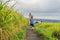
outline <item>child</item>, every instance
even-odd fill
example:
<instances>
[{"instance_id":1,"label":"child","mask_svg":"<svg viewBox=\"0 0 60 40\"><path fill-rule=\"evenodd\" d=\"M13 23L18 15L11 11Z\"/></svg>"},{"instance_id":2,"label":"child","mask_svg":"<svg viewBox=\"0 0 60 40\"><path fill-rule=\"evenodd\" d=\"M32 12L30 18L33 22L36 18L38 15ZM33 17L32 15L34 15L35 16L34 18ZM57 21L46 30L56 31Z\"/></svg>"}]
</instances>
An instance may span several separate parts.
<instances>
[{"instance_id":1,"label":"child","mask_svg":"<svg viewBox=\"0 0 60 40\"><path fill-rule=\"evenodd\" d=\"M31 16L30 23L31 27L32 25L32 31L34 28L34 21L33 16Z\"/></svg>"}]
</instances>

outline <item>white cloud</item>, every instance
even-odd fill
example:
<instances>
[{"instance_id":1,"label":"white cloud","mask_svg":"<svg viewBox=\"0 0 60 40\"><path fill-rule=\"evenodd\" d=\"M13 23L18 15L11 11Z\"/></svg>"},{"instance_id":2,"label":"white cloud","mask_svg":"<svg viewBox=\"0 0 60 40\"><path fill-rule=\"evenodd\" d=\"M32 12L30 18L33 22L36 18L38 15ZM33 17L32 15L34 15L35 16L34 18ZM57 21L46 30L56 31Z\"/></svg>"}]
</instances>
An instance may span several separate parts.
<instances>
[{"instance_id":1,"label":"white cloud","mask_svg":"<svg viewBox=\"0 0 60 40\"><path fill-rule=\"evenodd\" d=\"M38 16L39 15L39 16L51 16L51 17L47 17L51 19L52 18L52 19L55 19L55 18L59 19L59 17L54 17L55 16L57 15L57 16L60 16L60 13L59 12L60 12L60 0L14 0L14 1L12 1L8 4L11 5L14 4L15 2L17 2L17 5L16 6L15 9L18 9L21 12L24 13L25 16L28 16L27 14L28 14L29 12L32 12L33 15ZM34 13L36 13L34 14ZM38 13L38 14L37 13ZM53 18L52 17L53 17Z\"/></svg>"},{"instance_id":2,"label":"white cloud","mask_svg":"<svg viewBox=\"0 0 60 40\"><path fill-rule=\"evenodd\" d=\"M60 4L59 6L60 2L59 0L12 0L7 4L11 5L15 3L16 2L17 2L17 6L16 7L18 8L16 9L20 9L17 7L18 5L20 8L21 9L22 8L28 10L28 9L31 10L38 10L43 11L50 10L54 9L54 10L58 8L60 8ZM6 0L2 0L4 1Z\"/></svg>"},{"instance_id":3,"label":"white cloud","mask_svg":"<svg viewBox=\"0 0 60 40\"><path fill-rule=\"evenodd\" d=\"M17 2L15 0L11 0L5 4L9 5L7 6L11 6ZM4 3L9 0L2 0L3 4Z\"/></svg>"},{"instance_id":4,"label":"white cloud","mask_svg":"<svg viewBox=\"0 0 60 40\"><path fill-rule=\"evenodd\" d=\"M9 2L8 1L8 6L11 6L17 2L13 0Z\"/></svg>"},{"instance_id":5,"label":"white cloud","mask_svg":"<svg viewBox=\"0 0 60 40\"><path fill-rule=\"evenodd\" d=\"M27 4L34 4L38 1L36 0L20 0L20 2Z\"/></svg>"},{"instance_id":6,"label":"white cloud","mask_svg":"<svg viewBox=\"0 0 60 40\"><path fill-rule=\"evenodd\" d=\"M27 14L30 12L32 12L33 15L35 15L35 17L39 15L40 16L44 16L40 18L54 19L60 19L59 16L60 18L60 12L59 14L60 10L59 12L60 8L60 4L59 6L60 2L60 0L16 0L18 5L19 5L20 12L21 11L26 14L23 15L27 16L25 15L29 16ZM52 17L47 17L50 16ZM42 12L42 13L41 14L41 12ZM46 12L47 12L47 13L46 14ZM50 14L50 12L51 12L51 13ZM37 13L38 13L38 14L37 15ZM57 18L57 16L58 16L58 17Z\"/></svg>"},{"instance_id":7,"label":"white cloud","mask_svg":"<svg viewBox=\"0 0 60 40\"><path fill-rule=\"evenodd\" d=\"M57 5L58 3L56 2L60 0L14 0L18 2L16 3L20 5L19 7L27 10L29 9L30 10L39 10L43 11L55 9L54 10L59 6Z\"/></svg>"}]
</instances>

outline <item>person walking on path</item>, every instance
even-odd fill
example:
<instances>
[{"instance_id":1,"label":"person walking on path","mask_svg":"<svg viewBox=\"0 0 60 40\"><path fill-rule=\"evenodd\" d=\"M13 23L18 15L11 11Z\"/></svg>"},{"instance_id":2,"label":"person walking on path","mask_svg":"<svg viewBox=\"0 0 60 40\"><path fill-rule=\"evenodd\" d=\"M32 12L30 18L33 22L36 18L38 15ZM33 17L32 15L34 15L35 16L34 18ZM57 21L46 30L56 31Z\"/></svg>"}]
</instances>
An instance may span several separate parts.
<instances>
[{"instance_id":1,"label":"person walking on path","mask_svg":"<svg viewBox=\"0 0 60 40\"><path fill-rule=\"evenodd\" d=\"M30 12L29 14L28 24L33 27L31 28L34 29L34 21L33 16Z\"/></svg>"},{"instance_id":2,"label":"person walking on path","mask_svg":"<svg viewBox=\"0 0 60 40\"><path fill-rule=\"evenodd\" d=\"M34 28L34 20L32 15L30 21L30 26L32 26L32 31Z\"/></svg>"}]
</instances>

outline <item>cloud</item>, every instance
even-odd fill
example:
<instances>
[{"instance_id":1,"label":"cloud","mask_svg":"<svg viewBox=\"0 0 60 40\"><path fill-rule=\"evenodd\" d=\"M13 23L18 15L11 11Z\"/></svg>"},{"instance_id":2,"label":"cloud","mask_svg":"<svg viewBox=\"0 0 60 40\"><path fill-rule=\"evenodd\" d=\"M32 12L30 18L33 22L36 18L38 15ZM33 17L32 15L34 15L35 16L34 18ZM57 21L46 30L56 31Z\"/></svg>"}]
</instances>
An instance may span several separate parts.
<instances>
[{"instance_id":1,"label":"cloud","mask_svg":"<svg viewBox=\"0 0 60 40\"><path fill-rule=\"evenodd\" d=\"M11 6L17 2L13 0L13 1L8 2L8 6Z\"/></svg>"},{"instance_id":2,"label":"cloud","mask_svg":"<svg viewBox=\"0 0 60 40\"><path fill-rule=\"evenodd\" d=\"M43 16L45 19L46 17L50 18L51 20L51 18L55 19L53 18L59 19L60 13L60 7L59 3L60 5L60 0L14 0L18 2L17 3L19 6L18 10L19 8L21 12L24 13L25 16L28 16L28 13L31 12L32 12L32 13L35 17L38 16ZM47 17L49 16L51 16L51 17ZM55 16L56 17L54 17L54 16ZM57 16L58 16L58 17L57 18Z\"/></svg>"},{"instance_id":3,"label":"cloud","mask_svg":"<svg viewBox=\"0 0 60 40\"><path fill-rule=\"evenodd\" d=\"M11 0L5 4L7 4L7 6L11 7L12 5L16 3L16 1L15 0ZM2 0L3 4L4 3L9 0Z\"/></svg>"},{"instance_id":4,"label":"cloud","mask_svg":"<svg viewBox=\"0 0 60 40\"><path fill-rule=\"evenodd\" d=\"M14 9L18 10L24 14L22 15L28 16L28 13L31 12L32 12L33 15L38 16L45 16L43 17L47 16L60 16L60 0L15 0L9 3L9 5L11 5L16 2L17 2L17 3ZM59 17L57 17L57 18L58 18Z\"/></svg>"},{"instance_id":5,"label":"cloud","mask_svg":"<svg viewBox=\"0 0 60 40\"><path fill-rule=\"evenodd\" d=\"M55 11L59 9L56 9L60 6L56 4L60 4L59 3L58 1L60 0L29 0L31 1L25 0L15 0L18 2L16 3L20 5L20 8L27 10L29 10L27 9L34 11L32 10L36 11L34 10L45 11L49 11L47 10L51 11L55 10Z\"/></svg>"},{"instance_id":6,"label":"cloud","mask_svg":"<svg viewBox=\"0 0 60 40\"><path fill-rule=\"evenodd\" d=\"M60 0L12 0L7 4L10 5L11 5L15 3L16 2L17 2L17 6L16 4L17 9L18 9L22 10L20 9L31 11L29 10L34 11L38 11L43 12L48 11L46 12L51 11L49 12L54 11L52 12L57 11L58 11L58 8L60 11L60 7L59 3L60 5ZM6 0L2 0L4 1Z\"/></svg>"}]
</instances>

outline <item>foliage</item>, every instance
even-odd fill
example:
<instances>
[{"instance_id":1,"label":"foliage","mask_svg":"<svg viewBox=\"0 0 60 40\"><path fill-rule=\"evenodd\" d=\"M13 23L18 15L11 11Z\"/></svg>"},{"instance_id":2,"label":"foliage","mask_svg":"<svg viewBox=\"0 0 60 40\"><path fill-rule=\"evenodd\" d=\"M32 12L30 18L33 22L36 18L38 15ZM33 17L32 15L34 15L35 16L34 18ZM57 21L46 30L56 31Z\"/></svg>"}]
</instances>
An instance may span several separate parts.
<instances>
[{"instance_id":1,"label":"foliage","mask_svg":"<svg viewBox=\"0 0 60 40\"><path fill-rule=\"evenodd\" d=\"M3 4L2 3L0 0L0 6L1 4L0 9L0 26L1 30L5 30L9 36L9 39L12 40L19 40L24 38L24 35L26 31L24 30L26 30L27 22L26 18L24 17L22 16L24 15L22 15L16 11L15 11L12 9L13 5L10 9L7 5ZM6 4L8 2L7 0ZM20 38L19 36L20 34ZM15 5L15 4L14 3L14 5ZM0 33L1 33L1 32L0 31ZM2 33L2 35L3 35L3 34ZM1 36L0 35L0 37L1 37ZM7 35L7 37L8 37L8 36ZM23 37L22 38L22 36L23 36ZM4 40L5 40L5 39L4 38Z\"/></svg>"},{"instance_id":2,"label":"foliage","mask_svg":"<svg viewBox=\"0 0 60 40\"><path fill-rule=\"evenodd\" d=\"M58 22L53 22L55 23L51 22L44 22L36 24L35 25L35 29L37 32L38 33L42 35L43 35L44 39L45 40L59 40L60 38L60 23Z\"/></svg>"}]
</instances>

